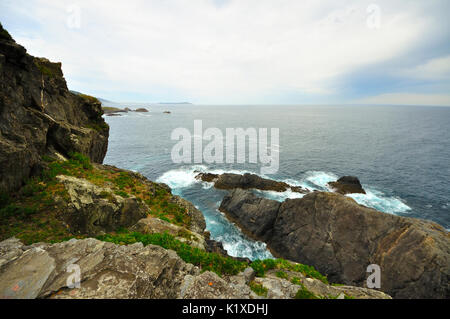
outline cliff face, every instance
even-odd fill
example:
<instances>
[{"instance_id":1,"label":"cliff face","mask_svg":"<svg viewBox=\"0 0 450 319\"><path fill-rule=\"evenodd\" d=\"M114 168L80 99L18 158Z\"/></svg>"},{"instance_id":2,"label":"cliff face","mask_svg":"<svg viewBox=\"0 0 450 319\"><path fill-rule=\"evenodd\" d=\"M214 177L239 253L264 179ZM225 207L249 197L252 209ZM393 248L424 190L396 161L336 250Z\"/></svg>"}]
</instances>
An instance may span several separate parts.
<instances>
[{"instance_id":1,"label":"cliff face","mask_svg":"<svg viewBox=\"0 0 450 319\"><path fill-rule=\"evenodd\" d=\"M0 191L7 192L18 189L27 178L41 171L43 165L41 160L43 155L50 154L57 152L64 156L76 152L86 155L94 162L101 163L106 155L109 132L109 128L102 117L101 103L95 98L74 94L69 91L61 69L61 63L53 63L45 59L37 58L27 54L26 49L16 43L0 25Z\"/></svg>"}]
</instances>

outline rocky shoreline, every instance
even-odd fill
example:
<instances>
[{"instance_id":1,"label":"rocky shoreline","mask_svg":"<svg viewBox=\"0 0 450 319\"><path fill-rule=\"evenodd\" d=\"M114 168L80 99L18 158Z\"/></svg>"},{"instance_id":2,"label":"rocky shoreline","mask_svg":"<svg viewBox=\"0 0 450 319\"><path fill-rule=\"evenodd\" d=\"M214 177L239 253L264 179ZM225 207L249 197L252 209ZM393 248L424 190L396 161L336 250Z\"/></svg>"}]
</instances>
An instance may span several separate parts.
<instances>
[{"instance_id":1,"label":"rocky shoreline","mask_svg":"<svg viewBox=\"0 0 450 319\"><path fill-rule=\"evenodd\" d=\"M247 190L235 189L221 202L220 210L239 225L245 233L258 240L266 242L274 255L313 266L326 275L331 281L358 286L364 286L367 277L366 268L372 264L380 265L382 274L381 284L382 290L395 298L448 298L450 291L449 287L450 261L450 237L448 232L438 224L428 221L385 214L358 204L352 199L336 193L313 192L300 199L288 199L282 203L259 197Z\"/></svg>"}]
</instances>

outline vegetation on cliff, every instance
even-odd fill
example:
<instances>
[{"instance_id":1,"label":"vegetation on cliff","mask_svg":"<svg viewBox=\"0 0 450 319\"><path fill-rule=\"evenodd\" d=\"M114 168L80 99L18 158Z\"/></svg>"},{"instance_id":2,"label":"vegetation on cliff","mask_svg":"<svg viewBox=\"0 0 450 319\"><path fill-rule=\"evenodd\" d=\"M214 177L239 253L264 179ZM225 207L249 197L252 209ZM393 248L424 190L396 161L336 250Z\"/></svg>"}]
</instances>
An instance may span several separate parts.
<instances>
[{"instance_id":1,"label":"vegetation on cliff","mask_svg":"<svg viewBox=\"0 0 450 319\"><path fill-rule=\"evenodd\" d=\"M45 156L46 167L41 175L29 179L24 187L16 193L3 193L0 197L0 241L14 236L22 240L27 244L38 242L56 242L74 237L63 221L56 206L56 197L67 198L67 191L62 183L55 178L59 175L72 176L85 179L98 186L108 186L115 194L125 198L133 196L147 204L150 209L149 214L180 226L190 226L190 216L186 213L186 209L170 201L171 195L167 189L156 183L141 180L130 172L119 170L112 167L94 166L86 156L74 152L67 161L58 160ZM105 192L102 196L107 199L114 200L112 194ZM153 187L149 192L149 183Z\"/></svg>"}]
</instances>

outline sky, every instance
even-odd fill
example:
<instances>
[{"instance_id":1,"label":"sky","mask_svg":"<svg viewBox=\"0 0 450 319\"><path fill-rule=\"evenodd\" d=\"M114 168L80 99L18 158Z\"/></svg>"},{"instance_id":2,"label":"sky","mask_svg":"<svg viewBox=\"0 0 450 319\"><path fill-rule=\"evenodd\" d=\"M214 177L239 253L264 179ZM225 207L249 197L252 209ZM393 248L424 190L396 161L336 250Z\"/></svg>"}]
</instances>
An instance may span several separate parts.
<instances>
[{"instance_id":1,"label":"sky","mask_svg":"<svg viewBox=\"0 0 450 319\"><path fill-rule=\"evenodd\" d=\"M117 102L189 102L199 104L371 104L450 105L450 28L449 24L450 0L370 0L302 0L129 0L125 1L105 0L0 0L0 21L18 43L26 47L30 54L62 63L64 74L70 89Z\"/></svg>"}]
</instances>

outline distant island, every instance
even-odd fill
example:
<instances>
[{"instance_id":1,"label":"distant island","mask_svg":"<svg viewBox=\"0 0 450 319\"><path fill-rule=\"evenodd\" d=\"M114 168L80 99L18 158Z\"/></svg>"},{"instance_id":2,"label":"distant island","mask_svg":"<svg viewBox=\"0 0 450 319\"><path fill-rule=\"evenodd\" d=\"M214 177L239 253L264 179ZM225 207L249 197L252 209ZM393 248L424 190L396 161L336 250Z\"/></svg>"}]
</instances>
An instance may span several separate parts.
<instances>
[{"instance_id":1,"label":"distant island","mask_svg":"<svg viewBox=\"0 0 450 319\"><path fill-rule=\"evenodd\" d=\"M192 105L192 103L188 102L161 102L157 104L166 105Z\"/></svg>"}]
</instances>

